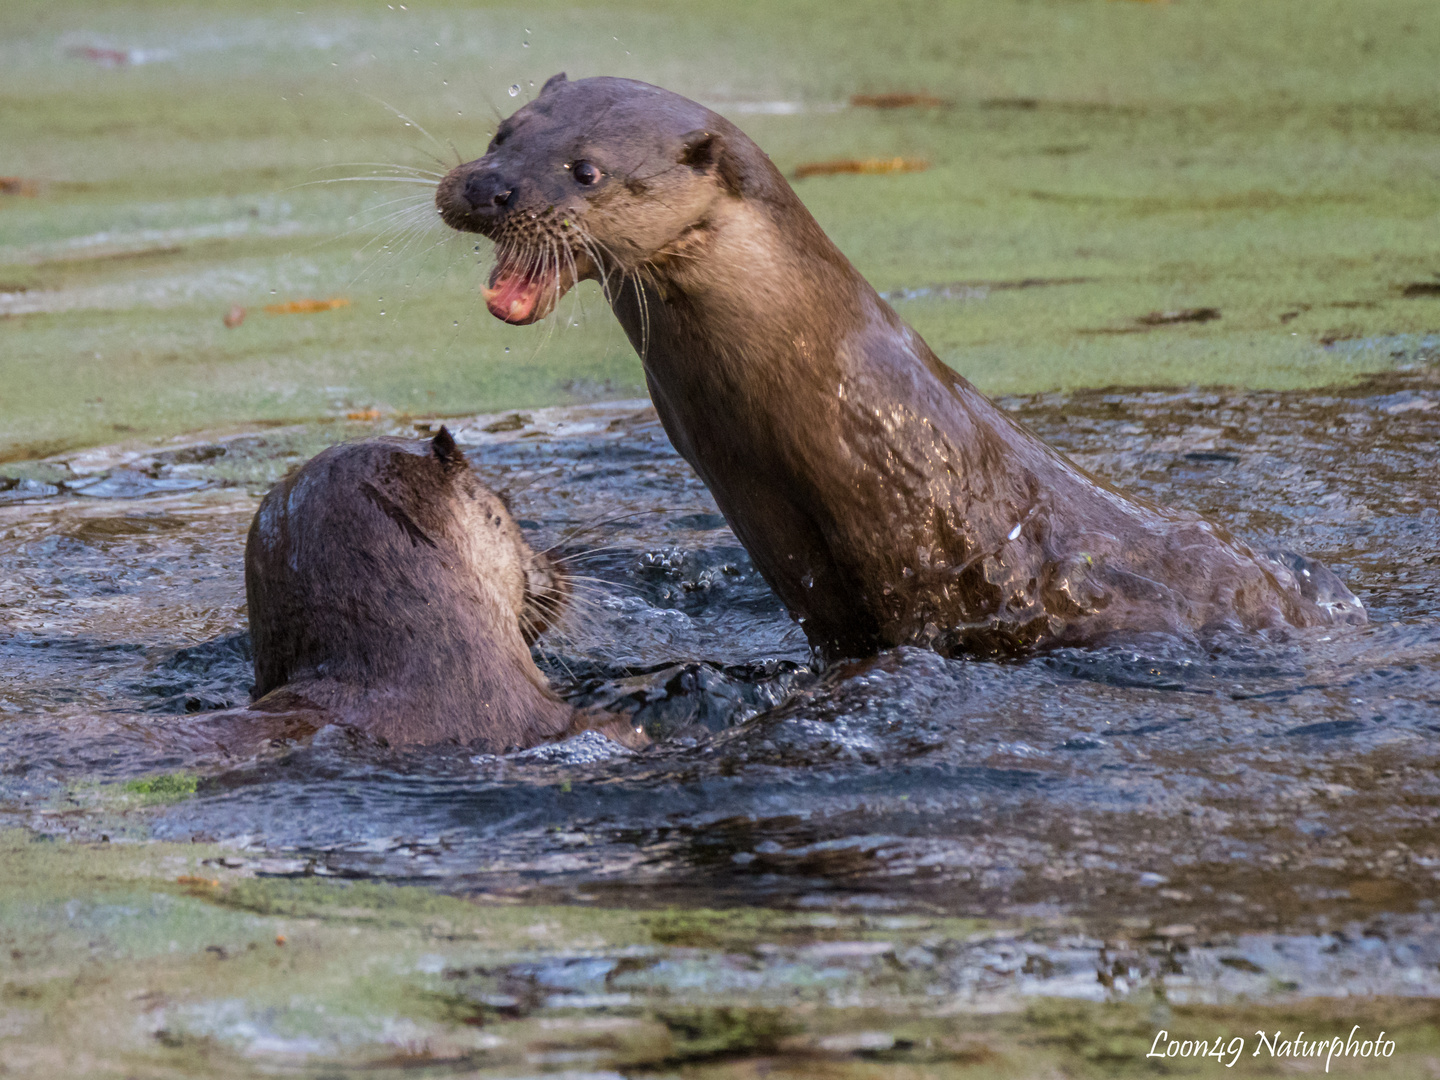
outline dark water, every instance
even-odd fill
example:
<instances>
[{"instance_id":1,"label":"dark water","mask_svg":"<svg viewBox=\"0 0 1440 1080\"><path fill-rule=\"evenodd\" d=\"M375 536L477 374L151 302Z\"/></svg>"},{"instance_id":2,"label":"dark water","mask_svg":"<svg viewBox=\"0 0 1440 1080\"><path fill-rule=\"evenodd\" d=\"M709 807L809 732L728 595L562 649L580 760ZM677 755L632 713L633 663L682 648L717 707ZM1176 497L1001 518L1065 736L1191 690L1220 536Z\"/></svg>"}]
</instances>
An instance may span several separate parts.
<instances>
[{"instance_id":1,"label":"dark water","mask_svg":"<svg viewBox=\"0 0 1440 1080\"><path fill-rule=\"evenodd\" d=\"M266 481L301 456L302 438L285 430L129 457L92 454L0 491L0 711L0 800L5 818L57 834L140 828L157 837L227 839L262 872L379 876L470 893L623 904L735 904L1079 919L1092 928L1149 927L1158 935L1281 934L1368 934L1437 951L1431 916L1440 883L1440 371L1424 360L1408 370L1341 391L1293 393L1115 391L1009 399L1006 406L1081 463L1148 499L1209 513L1250 542L1304 550L1330 564L1367 604L1370 626L1192 644L1160 639L1100 650L1061 650L1007 663L951 661L909 648L822 674L697 481L641 405L596 406L450 424L489 481L512 492L515 510L538 544L558 544L582 578L580 603L563 633L541 639L541 664L571 699L631 713L659 742L634 755L594 737L499 759L450 748L401 756L331 731L288 753L204 777L195 798L119 818L95 783L193 765L173 738L191 712L245 702L249 679L240 555L245 527Z\"/></svg>"}]
</instances>

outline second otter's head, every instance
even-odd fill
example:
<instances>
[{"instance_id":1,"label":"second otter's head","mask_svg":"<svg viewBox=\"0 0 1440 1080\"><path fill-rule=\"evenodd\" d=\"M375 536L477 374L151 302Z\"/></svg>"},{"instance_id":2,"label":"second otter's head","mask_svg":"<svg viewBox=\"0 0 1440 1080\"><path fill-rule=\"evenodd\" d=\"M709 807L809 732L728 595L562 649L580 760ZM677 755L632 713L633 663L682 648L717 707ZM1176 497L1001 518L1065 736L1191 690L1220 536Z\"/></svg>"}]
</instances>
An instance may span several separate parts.
<instances>
[{"instance_id":1,"label":"second otter's head","mask_svg":"<svg viewBox=\"0 0 1440 1080\"><path fill-rule=\"evenodd\" d=\"M501 497L482 484L446 429L432 440L376 438L330 447L279 483L264 498L252 525L246 548L246 581L258 697L284 686L304 686L316 702L343 703L347 719L395 742L433 742L448 738L488 746L527 745L565 729L573 712L556 699L529 654L528 644L560 614L569 588L555 564L527 544Z\"/></svg>"},{"instance_id":2,"label":"second otter's head","mask_svg":"<svg viewBox=\"0 0 1440 1080\"><path fill-rule=\"evenodd\" d=\"M576 281L628 274L680 250L707 226L717 203L788 187L764 155L739 129L705 107L667 90L634 80L604 77L569 82L563 73L550 78L537 97L500 124L484 157L454 168L439 184L435 202L444 221L454 229L482 234L496 242L496 263L484 293L490 312L504 321L521 325L543 318Z\"/></svg>"}]
</instances>

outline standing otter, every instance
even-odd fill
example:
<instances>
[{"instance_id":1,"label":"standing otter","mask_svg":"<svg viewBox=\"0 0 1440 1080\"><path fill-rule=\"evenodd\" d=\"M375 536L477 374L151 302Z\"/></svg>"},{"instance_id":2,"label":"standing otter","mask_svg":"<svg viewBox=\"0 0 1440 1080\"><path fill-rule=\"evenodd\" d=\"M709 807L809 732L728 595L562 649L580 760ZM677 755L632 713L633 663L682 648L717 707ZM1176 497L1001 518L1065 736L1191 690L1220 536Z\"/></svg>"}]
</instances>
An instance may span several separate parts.
<instances>
[{"instance_id":1,"label":"standing otter","mask_svg":"<svg viewBox=\"0 0 1440 1080\"><path fill-rule=\"evenodd\" d=\"M1045 445L937 359L829 240L767 156L733 124L695 102L648 84L611 77L569 82L563 73L549 80L538 97L501 123L484 157L451 170L437 188L436 204L447 225L494 239L497 261L483 294L493 315L518 325L542 318L577 280L598 280L643 363L652 399L671 441L707 484L738 537L824 658L860 656L903 643L928 644L947 653L994 653L1035 645L1094 643L1116 634L1158 631L1188 636L1224 627L1249 629L1364 621L1363 607L1327 569L1296 555L1260 556L1197 515L1166 510L1124 495Z\"/></svg>"},{"instance_id":2,"label":"standing otter","mask_svg":"<svg viewBox=\"0 0 1440 1080\"><path fill-rule=\"evenodd\" d=\"M376 438L330 447L270 490L254 518L246 544L245 579L255 663L254 713L321 712L325 720L357 727L394 745L454 741L491 752L525 747L593 727L630 746L643 741L622 719L577 711L556 697L531 658L527 645L560 613L569 589L555 565L527 545L502 500L482 484L444 428L431 440Z\"/></svg>"}]
</instances>

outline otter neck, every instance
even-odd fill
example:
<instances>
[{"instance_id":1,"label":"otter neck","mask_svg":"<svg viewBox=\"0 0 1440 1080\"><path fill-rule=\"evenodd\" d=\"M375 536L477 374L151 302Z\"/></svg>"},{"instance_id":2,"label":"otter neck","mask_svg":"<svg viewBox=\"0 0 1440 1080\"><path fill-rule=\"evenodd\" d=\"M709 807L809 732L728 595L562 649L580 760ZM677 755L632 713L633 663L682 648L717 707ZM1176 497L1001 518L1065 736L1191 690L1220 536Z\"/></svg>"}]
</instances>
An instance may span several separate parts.
<instances>
[{"instance_id":1,"label":"otter neck","mask_svg":"<svg viewBox=\"0 0 1440 1080\"><path fill-rule=\"evenodd\" d=\"M858 311L879 299L798 202L782 210L792 220L783 230L771 220L772 209L723 198L688 241L675 245L677 253L655 259L647 270L628 278L614 300L613 310L644 363L648 378L704 408L707 396L782 380L793 389L816 380L834 391L836 347L844 320L834 318L836 304Z\"/></svg>"}]
</instances>

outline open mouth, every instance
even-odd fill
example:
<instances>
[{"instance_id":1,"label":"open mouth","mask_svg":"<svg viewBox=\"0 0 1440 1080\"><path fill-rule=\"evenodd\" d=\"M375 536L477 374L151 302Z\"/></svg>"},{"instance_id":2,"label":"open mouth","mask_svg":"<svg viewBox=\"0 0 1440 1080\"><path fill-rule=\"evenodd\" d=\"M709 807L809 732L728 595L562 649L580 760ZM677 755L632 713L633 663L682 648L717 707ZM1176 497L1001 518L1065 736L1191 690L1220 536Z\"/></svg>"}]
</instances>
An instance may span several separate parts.
<instances>
[{"instance_id":1,"label":"open mouth","mask_svg":"<svg viewBox=\"0 0 1440 1080\"><path fill-rule=\"evenodd\" d=\"M558 300L574 284L570 274L564 272L552 261L541 260L538 265L531 260L501 255L491 273L487 285L481 289L482 295L491 314L505 322L517 325L529 324L543 318L551 311Z\"/></svg>"}]
</instances>

